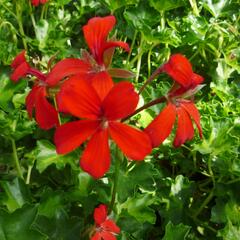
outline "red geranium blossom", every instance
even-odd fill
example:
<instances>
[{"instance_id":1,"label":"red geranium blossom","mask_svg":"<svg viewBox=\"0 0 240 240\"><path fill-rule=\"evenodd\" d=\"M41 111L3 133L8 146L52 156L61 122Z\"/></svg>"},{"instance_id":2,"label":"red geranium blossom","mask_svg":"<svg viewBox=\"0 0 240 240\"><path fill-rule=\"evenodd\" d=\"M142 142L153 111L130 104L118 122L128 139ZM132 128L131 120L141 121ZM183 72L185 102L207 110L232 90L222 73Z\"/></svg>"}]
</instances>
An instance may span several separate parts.
<instances>
[{"instance_id":1,"label":"red geranium blossom","mask_svg":"<svg viewBox=\"0 0 240 240\"><path fill-rule=\"evenodd\" d=\"M107 39L110 32L114 26L116 22L115 16L108 16L106 17L95 17L89 20L87 24L83 27L83 31L85 39L89 47L91 54L86 51L82 51L82 58L80 62L73 67L70 61L66 64L64 60L62 61L66 66L67 71L67 66L72 68L71 74L76 75L81 74L81 78L88 80L88 82L92 84L101 99L105 99L104 98L113 86L113 81L111 76L116 77L120 77L125 78L134 76L131 72L123 69L108 69L112 58L113 50L117 47L121 47L128 51L130 50L128 44L121 41L112 41ZM87 65L89 67L84 67ZM85 69L85 72L82 70Z\"/></svg>"},{"instance_id":2,"label":"red geranium blossom","mask_svg":"<svg viewBox=\"0 0 240 240\"><path fill-rule=\"evenodd\" d=\"M33 6L37 6L41 4L45 4L48 0L31 0L31 2Z\"/></svg>"},{"instance_id":3,"label":"red geranium blossom","mask_svg":"<svg viewBox=\"0 0 240 240\"><path fill-rule=\"evenodd\" d=\"M35 83L32 89L28 95L26 99L26 108L31 119L32 117L32 113L35 108L35 116L37 122L41 128L46 130L58 125L59 123L56 109L48 102L47 97L49 97L48 89L53 88L58 86L59 80L75 72L75 66L81 63L82 67L82 71L85 72L88 67L87 63L84 66L84 62L78 59L66 59L57 63L53 68L49 74L45 74L36 69L31 67L27 62L25 56L26 51L23 51L19 54L18 54L12 63L11 66L14 70L10 77L14 82L16 82L27 75L31 75L36 77ZM69 61L72 65L70 67Z\"/></svg>"},{"instance_id":4,"label":"red geranium blossom","mask_svg":"<svg viewBox=\"0 0 240 240\"><path fill-rule=\"evenodd\" d=\"M94 211L94 218L96 226L95 233L91 238L91 240L116 240L116 239L115 235L120 233L120 228L116 225L114 221L107 218L107 206L102 204L100 204Z\"/></svg>"},{"instance_id":5,"label":"red geranium blossom","mask_svg":"<svg viewBox=\"0 0 240 240\"><path fill-rule=\"evenodd\" d=\"M194 135L194 131L193 127L192 120L196 123L199 133L200 137L202 137L202 131L200 123L200 115L192 100L184 99L183 97L188 95L192 95L200 83L202 83L203 79L201 76L193 72L190 62L183 56L179 54L176 54L171 56L170 60L161 68L168 74L176 81L167 96L168 102L167 106L163 109L161 113L153 120L145 130L145 131L150 137L152 142L152 146L155 147L161 144L170 134L177 117L177 129L176 134L173 145L176 147L178 147L188 140L192 139Z\"/></svg>"},{"instance_id":6,"label":"red geranium blossom","mask_svg":"<svg viewBox=\"0 0 240 240\"><path fill-rule=\"evenodd\" d=\"M90 139L80 159L80 165L83 170L87 172L95 178L101 177L108 171L110 164L109 136L114 141L127 157L134 160L143 160L145 156L151 152L151 145L150 140L146 133L129 126L120 122L120 119L124 118L133 112L137 105L139 98L138 94L135 92L132 84L124 81L117 84L111 89L105 98L102 101L95 89L84 79L79 79L76 75L64 83L61 89L61 102L72 115L83 119L76 121L67 123L57 128L55 134L54 139L58 154L64 154L70 152L82 144L85 140Z\"/></svg>"}]
</instances>

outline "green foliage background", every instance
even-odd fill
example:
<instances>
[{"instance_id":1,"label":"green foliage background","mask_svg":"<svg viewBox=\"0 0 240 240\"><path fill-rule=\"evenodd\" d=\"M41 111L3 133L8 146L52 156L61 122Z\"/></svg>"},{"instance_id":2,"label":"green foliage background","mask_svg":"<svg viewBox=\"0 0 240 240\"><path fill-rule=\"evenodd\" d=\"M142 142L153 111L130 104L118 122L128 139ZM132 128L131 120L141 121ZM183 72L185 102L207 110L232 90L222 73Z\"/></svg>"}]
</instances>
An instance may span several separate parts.
<instances>
[{"instance_id":1,"label":"green foliage background","mask_svg":"<svg viewBox=\"0 0 240 240\"><path fill-rule=\"evenodd\" d=\"M122 231L117 239L140 240L154 239L173 240L190 240L207 239L240 240L240 196L239 192L240 176L239 144L240 138L240 47L239 0L170 0L132 0L128 1L108 0L49 0L48 4L34 8L25 0L14 1L0 0L0 200L0 240L40 240L44 239L57 240L88 239L88 230L93 224L93 210L100 203L110 203L115 161L105 178L96 181L79 169L78 160L81 149L65 156L57 156L52 140L53 131L41 131L33 121L29 121L25 108L25 98L31 87L24 80L15 85L9 78L11 60L24 48L27 50L31 63L44 71L48 61L54 54L56 61L68 57L80 57L80 48L86 48L81 28L92 16L116 15L117 25L112 33L118 39L126 41L130 44L132 51L128 54L117 50L113 62L114 66L128 69L136 73L136 77L131 81L139 88L155 69L165 62L172 53L181 53L190 59L195 71L205 77L205 86L197 95L195 99L200 112L204 138L200 140L197 136L178 149L174 149L171 144L173 135L141 163L130 162L125 159L122 160L117 192L117 200L113 216ZM147 102L166 93L171 83L165 75L161 75L144 91L142 101ZM161 109L162 105L157 105L136 116L132 121L140 127L145 127ZM17 176L15 165L16 155L20 160L23 178Z\"/></svg>"}]
</instances>

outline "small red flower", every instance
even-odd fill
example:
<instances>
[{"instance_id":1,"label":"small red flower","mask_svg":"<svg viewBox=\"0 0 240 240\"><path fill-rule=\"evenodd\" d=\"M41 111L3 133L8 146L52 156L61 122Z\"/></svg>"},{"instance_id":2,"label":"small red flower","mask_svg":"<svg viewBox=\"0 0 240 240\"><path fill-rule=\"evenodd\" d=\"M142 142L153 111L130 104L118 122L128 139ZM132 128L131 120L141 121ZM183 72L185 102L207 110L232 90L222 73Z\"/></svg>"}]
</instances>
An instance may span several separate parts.
<instances>
[{"instance_id":1,"label":"small red flower","mask_svg":"<svg viewBox=\"0 0 240 240\"><path fill-rule=\"evenodd\" d=\"M107 214L107 206L102 204L101 203L94 211L94 218L96 226L95 233L91 238L91 240L116 240L116 239L115 235L120 233L120 229L115 223L113 220L108 219Z\"/></svg>"},{"instance_id":2,"label":"small red flower","mask_svg":"<svg viewBox=\"0 0 240 240\"><path fill-rule=\"evenodd\" d=\"M134 160L143 160L147 154L151 153L151 145L150 140L146 133L129 126L119 121L132 113L136 108L139 98L138 94L135 92L132 84L128 82L120 82L114 86L103 100L101 99L94 88L84 79L79 79L76 75L64 83L61 89L61 96L60 100L67 110L72 115L83 119L76 121L67 123L57 128L55 134L54 139L58 154L64 154L70 152L82 144L85 140L89 139L87 146L82 155L80 161L80 165L83 170L87 172L95 178L102 177L108 170L110 166L110 160L109 137L114 141L127 157Z\"/></svg>"},{"instance_id":3,"label":"small red flower","mask_svg":"<svg viewBox=\"0 0 240 240\"><path fill-rule=\"evenodd\" d=\"M107 40L110 31L112 30L116 23L116 20L114 16L108 16L106 17L95 17L89 20L87 24L83 28L84 36L87 43L89 47L93 57L99 66L104 65L105 65L107 59L104 59L104 54L108 49L113 48L120 47L126 50L127 51L129 51L129 47L127 43L120 41L115 41Z\"/></svg>"},{"instance_id":4,"label":"small red flower","mask_svg":"<svg viewBox=\"0 0 240 240\"><path fill-rule=\"evenodd\" d=\"M31 0L31 2L33 6L37 6L41 4L45 4L48 0Z\"/></svg>"},{"instance_id":5,"label":"small red flower","mask_svg":"<svg viewBox=\"0 0 240 240\"><path fill-rule=\"evenodd\" d=\"M176 81L167 96L168 102L167 106L163 109L161 113L153 120L145 130L145 132L149 135L152 142L152 146L156 147L162 143L170 134L177 117L177 129L176 134L173 145L176 147L178 147L188 140L192 139L194 135L194 131L192 122L192 118L197 126L199 133L200 137L202 137L202 131L200 123L200 115L192 100L183 99L185 95L193 94L195 89L199 87L197 86L203 81L203 77L193 72L190 62L183 56L179 54L176 54L170 57L170 60L161 68Z\"/></svg>"}]
</instances>

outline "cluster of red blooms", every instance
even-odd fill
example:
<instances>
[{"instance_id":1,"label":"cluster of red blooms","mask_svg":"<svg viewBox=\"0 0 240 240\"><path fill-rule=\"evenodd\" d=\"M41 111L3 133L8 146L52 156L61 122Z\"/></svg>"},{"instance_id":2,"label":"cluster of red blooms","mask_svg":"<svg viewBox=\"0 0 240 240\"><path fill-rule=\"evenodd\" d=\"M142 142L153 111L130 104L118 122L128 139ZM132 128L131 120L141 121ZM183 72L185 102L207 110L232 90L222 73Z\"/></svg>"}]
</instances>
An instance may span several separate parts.
<instances>
[{"instance_id":1,"label":"cluster of red blooms","mask_svg":"<svg viewBox=\"0 0 240 240\"><path fill-rule=\"evenodd\" d=\"M181 54L172 55L167 63L159 68L159 72L166 72L175 82L165 98L167 105L143 132L121 121L135 112L140 96L135 92L133 84L127 81L122 81L114 84L113 77L128 78L132 76L130 72L123 69L115 69L110 66L115 47L120 47L129 52L129 45L121 41L108 40L108 35L116 23L115 16L93 17L83 28L84 37L91 52L83 51L81 59L67 58L55 64L47 74L43 73L29 64L23 51L16 57L11 65L14 70L10 78L16 82L20 79L29 75L35 77L34 84L26 99L26 109L31 119L33 112L37 123L43 129L56 128L54 140L58 154L65 154L72 151L88 140L86 147L82 154L80 161L81 168L95 178L100 178L107 172L110 166L110 154L109 139L113 140L125 155L131 160L142 160L151 152L152 148L160 145L170 134L177 118L177 128L174 143L175 148L194 137L193 120L199 130L200 138L202 133L200 123L200 115L191 98L190 98L203 81L202 77L193 72L191 65L187 59ZM112 221L107 219L107 210L103 204L93 212L97 228L92 240L103 239L108 240L117 239L113 236L121 231ZM80 119L60 125L58 112L69 114ZM31 1L35 6L46 1ZM51 104L56 100L56 107Z\"/></svg>"},{"instance_id":2,"label":"cluster of red blooms","mask_svg":"<svg viewBox=\"0 0 240 240\"><path fill-rule=\"evenodd\" d=\"M34 6L37 6L41 4L45 4L48 0L31 0L31 4Z\"/></svg>"}]
</instances>

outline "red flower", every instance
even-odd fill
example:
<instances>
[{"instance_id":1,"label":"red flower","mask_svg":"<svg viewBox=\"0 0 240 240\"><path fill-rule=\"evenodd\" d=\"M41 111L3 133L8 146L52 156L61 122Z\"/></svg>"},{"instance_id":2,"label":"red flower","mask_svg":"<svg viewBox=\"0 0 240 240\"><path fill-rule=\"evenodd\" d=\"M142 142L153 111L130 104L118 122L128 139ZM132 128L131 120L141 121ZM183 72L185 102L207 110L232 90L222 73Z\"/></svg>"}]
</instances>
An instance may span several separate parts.
<instances>
[{"instance_id":1,"label":"red flower","mask_svg":"<svg viewBox=\"0 0 240 240\"><path fill-rule=\"evenodd\" d=\"M170 96L175 96L180 95L187 92L188 90L196 88L196 86L202 83L204 79L203 78L203 77L193 72L192 69L191 63L189 62L187 58L180 54L176 54L172 55L167 63L163 65L162 70L167 73L170 77L172 77L175 82L172 88L168 94Z\"/></svg>"},{"instance_id":2,"label":"red flower","mask_svg":"<svg viewBox=\"0 0 240 240\"><path fill-rule=\"evenodd\" d=\"M33 6L37 6L41 4L45 4L48 0L31 0L31 2Z\"/></svg>"},{"instance_id":3,"label":"red flower","mask_svg":"<svg viewBox=\"0 0 240 240\"><path fill-rule=\"evenodd\" d=\"M91 240L116 240L116 239L115 235L120 233L120 228L116 225L114 221L107 218L107 206L102 204L101 203L94 211L94 218L96 226L96 231L94 235L94 236L91 237Z\"/></svg>"},{"instance_id":4,"label":"red flower","mask_svg":"<svg viewBox=\"0 0 240 240\"><path fill-rule=\"evenodd\" d=\"M115 77L119 77L126 78L134 76L132 73L126 70L120 69L109 69L108 67L111 61L114 48L121 47L128 51L130 50L128 44L120 41L115 41L107 40L108 35L114 26L116 22L115 16L109 16L105 17L95 17L89 20L87 24L83 27L83 31L85 39L90 49L91 55L86 51L82 51L82 62L75 66L73 75L80 73L82 77L83 77L90 82L97 92L101 100L105 98L109 91L113 86L113 81L111 75ZM83 73L83 69L85 69L85 73ZM88 67L86 68L86 64Z\"/></svg>"},{"instance_id":5,"label":"red flower","mask_svg":"<svg viewBox=\"0 0 240 240\"><path fill-rule=\"evenodd\" d=\"M110 163L109 136L116 143L126 156L134 160L143 160L145 156L151 152L151 145L149 137L143 132L120 122L120 120L133 112L137 105L139 98L138 94L135 92L132 84L128 82L121 82L115 85L102 101L95 89L84 79L80 79L76 76L70 78L67 82L63 84L61 91L61 100L63 104L70 113L75 116L84 119L67 123L57 128L55 134L54 139L58 154L64 154L70 152L82 144L85 140L90 139L80 159L80 165L83 170L87 172L95 178L101 177L109 170Z\"/></svg>"},{"instance_id":6,"label":"red flower","mask_svg":"<svg viewBox=\"0 0 240 240\"><path fill-rule=\"evenodd\" d=\"M84 36L87 43L94 58L98 64L99 65L105 65L107 59L104 59L104 54L108 49L117 47L121 47L125 49L127 51L129 51L129 47L128 44L121 41L107 41L107 38L109 33L113 28L116 23L116 20L114 16L109 16L105 17L95 17L89 20L87 24L83 28Z\"/></svg>"},{"instance_id":7,"label":"red flower","mask_svg":"<svg viewBox=\"0 0 240 240\"><path fill-rule=\"evenodd\" d=\"M149 125L144 131L149 135L152 142L152 146L155 147L161 144L170 134L174 125L177 116L178 119L176 134L173 145L178 148L181 145L186 141L192 139L194 135L194 131L192 122L192 118L197 126L199 133L200 137L202 137L202 131L200 123L200 115L192 100L183 99L184 95L190 94L194 93L194 91L203 80L203 78L192 71L191 63L183 56L178 54L172 56L168 62L162 67L164 71L172 77L176 81L167 96L168 100L168 104L162 111Z\"/></svg>"}]
</instances>

